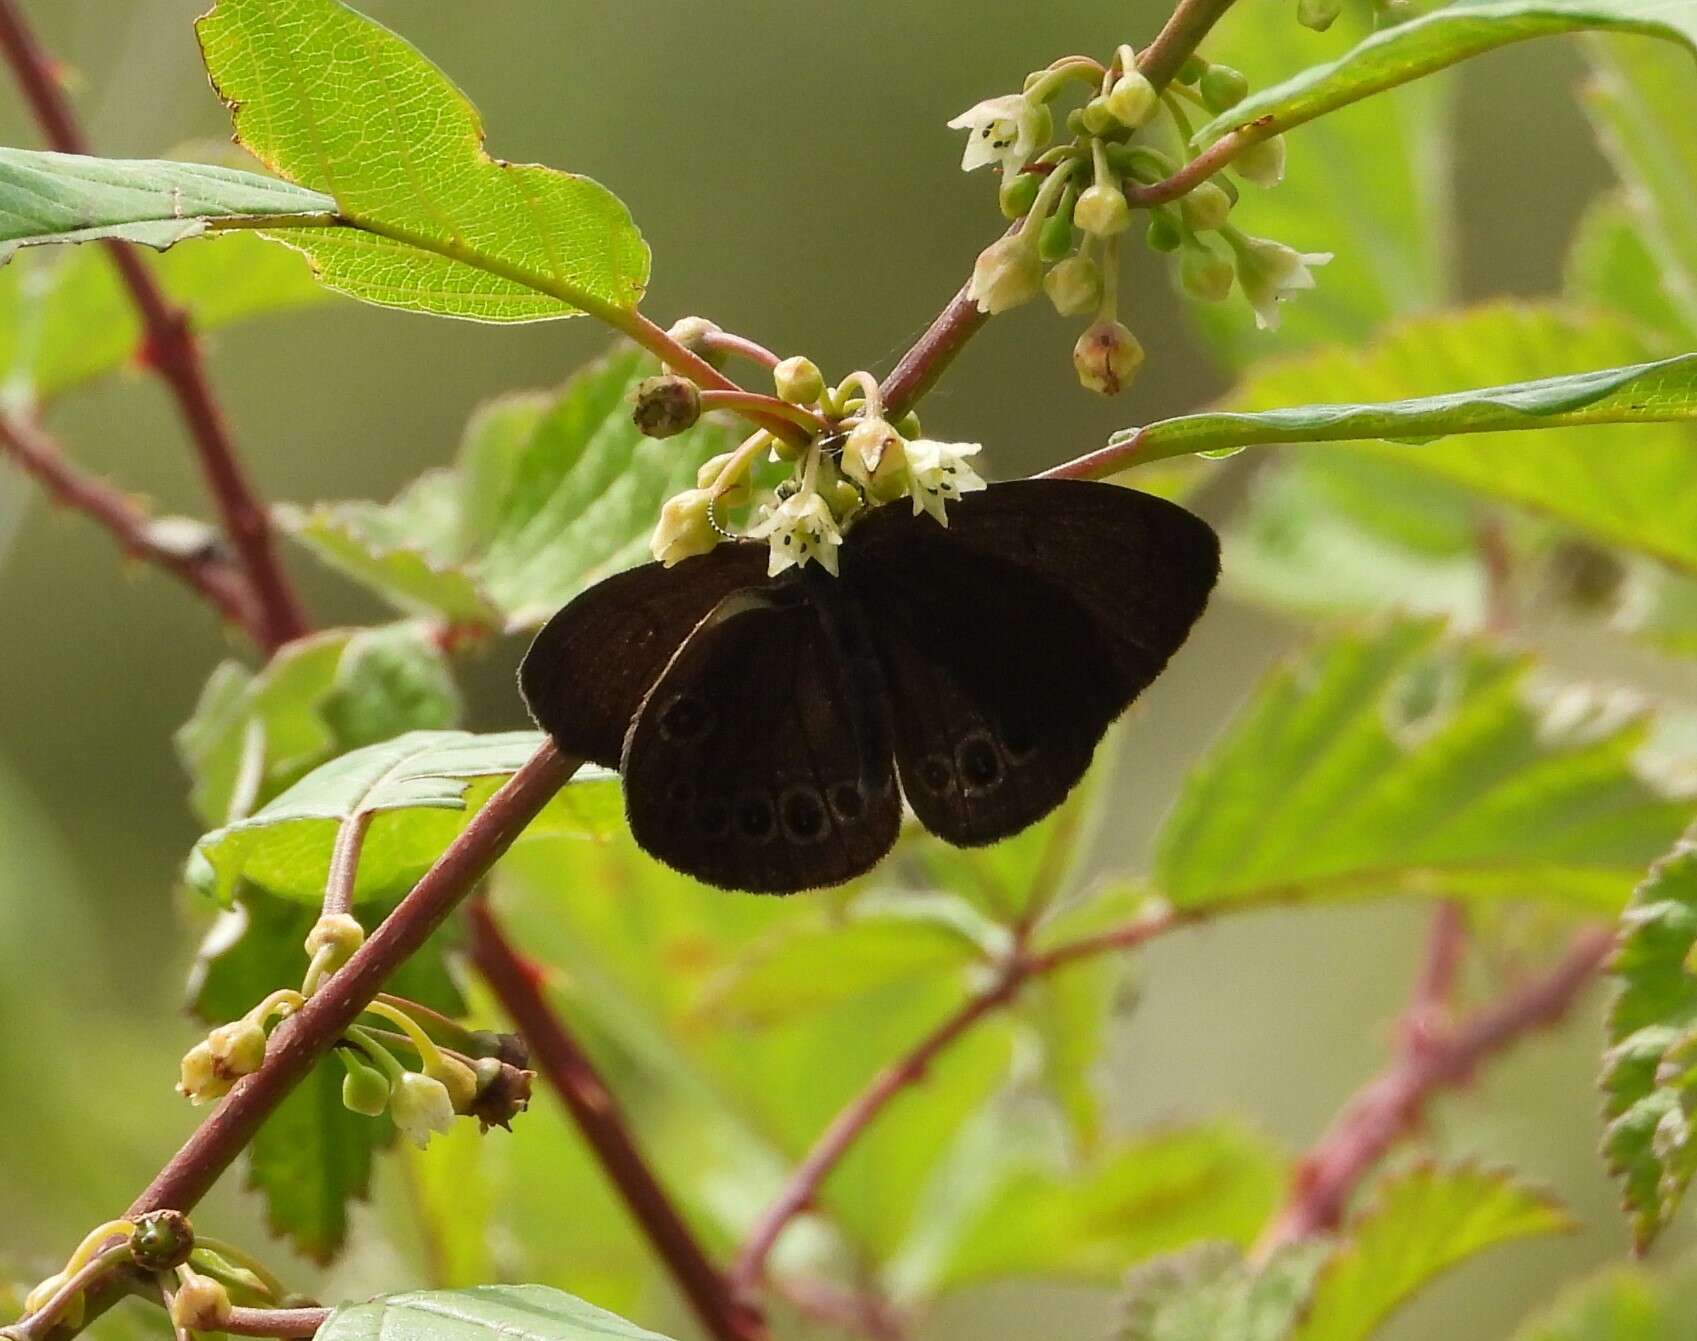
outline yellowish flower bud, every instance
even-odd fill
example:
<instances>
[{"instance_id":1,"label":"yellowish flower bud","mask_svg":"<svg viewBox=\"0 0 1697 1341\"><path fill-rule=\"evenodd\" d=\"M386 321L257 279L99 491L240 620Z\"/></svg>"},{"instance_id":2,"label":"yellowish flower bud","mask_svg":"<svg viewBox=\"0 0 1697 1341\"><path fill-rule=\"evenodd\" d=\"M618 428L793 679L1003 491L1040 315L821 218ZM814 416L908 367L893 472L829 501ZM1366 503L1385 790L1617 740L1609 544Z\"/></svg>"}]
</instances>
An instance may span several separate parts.
<instances>
[{"instance_id":1,"label":"yellowish flower bud","mask_svg":"<svg viewBox=\"0 0 1697 1341\"><path fill-rule=\"evenodd\" d=\"M1074 361L1080 383L1085 388L1106 396L1116 395L1132 381L1144 360L1144 349L1127 327L1116 321L1100 321L1088 328L1075 346Z\"/></svg>"},{"instance_id":2,"label":"yellowish flower bud","mask_svg":"<svg viewBox=\"0 0 1697 1341\"><path fill-rule=\"evenodd\" d=\"M1138 71L1133 70L1124 74L1117 80L1108 96L1108 108L1119 122L1134 129L1141 127L1149 121L1158 105L1159 95L1149 80Z\"/></svg>"},{"instance_id":3,"label":"yellowish flower bud","mask_svg":"<svg viewBox=\"0 0 1697 1341\"><path fill-rule=\"evenodd\" d=\"M1278 185L1283 179L1286 166L1286 148L1283 136L1275 135L1251 145L1239 152L1231 161L1231 168L1241 178L1263 188L1270 188Z\"/></svg>"},{"instance_id":4,"label":"yellowish flower bud","mask_svg":"<svg viewBox=\"0 0 1697 1341\"><path fill-rule=\"evenodd\" d=\"M1077 255L1060 262L1049 271L1044 280L1045 290L1057 312L1063 316L1082 316L1095 311L1101 301L1103 289L1100 270L1094 261L1085 256Z\"/></svg>"},{"instance_id":5,"label":"yellowish flower bud","mask_svg":"<svg viewBox=\"0 0 1697 1341\"><path fill-rule=\"evenodd\" d=\"M210 1042L204 1039L183 1055L180 1064L180 1077L176 1090L197 1106L221 1097L228 1093L234 1082L235 1077L225 1074L216 1062Z\"/></svg>"},{"instance_id":6,"label":"yellowish flower bud","mask_svg":"<svg viewBox=\"0 0 1697 1341\"><path fill-rule=\"evenodd\" d=\"M169 1312L173 1324L182 1331L216 1332L224 1330L230 1321L233 1307L227 1290L219 1281L197 1273L188 1273L172 1297Z\"/></svg>"},{"instance_id":7,"label":"yellowish flower bud","mask_svg":"<svg viewBox=\"0 0 1697 1341\"><path fill-rule=\"evenodd\" d=\"M873 499L882 502L901 496L906 487L906 455L904 440L889 423L881 418L870 418L861 421L851 430L842 450L841 467L845 474L860 484Z\"/></svg>"},{"instance_id":8,"label":"yellowish flower bud","mask_svg":"<svg viewBox=\"0 0 1697 1341\"><path fill-rule=\"evenodd\" d=\"M319 951L327 946L335 946L340 953L339 958L342 963L363 945L366 935L358 920L347 914L332 913L323 915L317 920L305 939L304 948L309 958L315 957Z\"/></svg>"},{"instance_id":9,"label":"yellowish flower bud","mask_svg":"<svg viewBox=\"0 0 1697 1341\"><path fill-rule=\"evenodd\" d=\"M782 360L772 371L777 395L786 402L798 405L811 405L817 402L824 393L824 381L820 370L812 360L801 355Z\"/></svg>"},{"instance_id":10,"label":"yellowish flower bud","mask_svg":"<svg viewBox=\"0 0 1697 1341\"><path fill-rule=\"evenodd\" d=\"M1032 300L1041 290L1042 267L1035 237L1028 237L1022 232L999 240L984 250L977 260L969 285L969 294L982 312L995 315Z\"/></svg>"},{"instance_id":11,"label":"yellowish flower bud","mask_svg":"<svg viewBox=\"0 0 1697 1341\"><path fill-rule=\"evenodd\" d=\"M1194 232L1212 231L1223 227L1229 217L1233 202L1225 190L1214 182L1206 181L1194 188L1180 200L1180 210L1185 224Z\"/></svg>"},{"instance_id":12,"label":"yellowish flower bud","mask_svg":"<svg viewBox=\"0 0 1697 1341\"><path fill-rule=\"evenodd\" d=\"M705 346L705 336L720 332L721 328L711 320L698 316L687 316L674 323L667 333L672 340L703 359L715 368L722 368L728 357L724 352L708 350ZM668 367L668 371L678 371Z\"/></svg>"},{"instance_id":13,"label":"yellowish flower bud","mask_svg":"<svg viewBox=\"0 0 1697 1341\"><path fill-rule=\"evenodd\" d=\"M714 528L709 516L710 493L706 488L683 491L670 499L662 508L660 520L651 539L651 552L656 559L669 568L690 557L707 553L719 543L721 536Z\"/></svg>"},{"instance_id":14,"label":"yellowish flower bud","mask_svg":"<svg viewBox=\"0 0 1697 1341\"><path fill-rule=\"evenodd\" d=\"M1101 238L1112 237L1126 230L1130 226L1131 212L1123 191L1116 186L1100 183L1090 187L1080 194L1074 213L1074 223L1086 232Z\"/></svg>"},{"instance_id":15,"label":"yellowish flower bud","mask_svg":"<svg viewBox=\"0 0 1697 1341\"><path fill-rule=\"evenodd\" d=\"M253 1073L263 1064L266 1053L266 1033L257 1022L244 1018L211 1029L207 1039L215 1065L222 1076L233 1079Z\"/></svg>"}]
</instances>

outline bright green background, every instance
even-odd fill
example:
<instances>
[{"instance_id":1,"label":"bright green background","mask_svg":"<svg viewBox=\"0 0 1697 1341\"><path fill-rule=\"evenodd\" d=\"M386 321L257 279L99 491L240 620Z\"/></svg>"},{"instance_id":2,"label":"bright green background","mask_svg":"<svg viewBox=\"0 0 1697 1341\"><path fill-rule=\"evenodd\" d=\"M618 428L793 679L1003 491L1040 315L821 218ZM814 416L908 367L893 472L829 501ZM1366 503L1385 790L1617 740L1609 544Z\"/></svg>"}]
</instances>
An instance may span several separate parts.
<instances>
[{"instance_id":1,"label":"bright green background","mask_svg":"<svg viewBox=\"0 0 1697 1341\"><path fill-rule=\"evenodd\" d=\"M647 312L663 321L694 310L834 369L887 366L956 286L996 225L988 180L959 178L949 116L1052 56L1152 32L1158 8L1073 0L1038 5L659 3L493 0L471 7L365 2L445 66L482 109L497 155L564 165L602 179L627 202L656 254ZM119 1208L193 1120L168 1089L175 1059L195 1032L174 1010L190 945L169 895L175 867L197 834L169 739L227 645L204 614L163 579L117 568L109 544L82 521L52 515L0 474L0 957L9 975L0 987L0 1203L9 1208L0 1253L62 1256L76 1231ZM1383 1028L1403 996L1421 920L1416 909L1385 906L1248 915L1156 947L1114 1052L1120 1123L1237 1110L1294 1147L1305 1144L1382 1056ZM212 366L261 489L274 498L385 497L424 466L446 462L473 405L501 389L554 383L604 343L588 321L504 331L337 304L217 337ZM1557 1040L1532 1044L1436 1117L1445 1144L1512 1162L1560 1189L1591 1227L1579 1237L1510 1247L1442 1283L1390 1334L1499 1336L1560 1278L1619 1252L1625 1239L1594 1149L1595 1009ZM1581 70L1570 45L1546 42L1494 54L1462 72L1459 275L1464 296L1551 292L1576 212L1607 175L1570 97ZM925 409L928 427L948 438L983 439L995 473L1015 476L1101 443L1113 429L1190 409L1226 384L1185 326L1155 259L1135 252L1129 318L1151 351L1139 385L1111 405L1079 393L1066 358L1071 328L1036 308L995 323ZM199 0L37 0L26 6L52 46L75 62L90 130L101 153L142 156L228 132L228 119L207 88L189 27ZM1133 726L1106 859L1136 862L1174 782L1292 631L1222 599ZM84 462L173 508L198 509L195 475L160 388L121 377L53 417ZM939 1335L1100 1334L1105 1316L1096 1296L1000 1287L951 1300L936 1323ZM517 643L497 646L471 667L475 729L522 725L510 679ZM349 1293L413 1284L408 1265L380 1248L353 1257L338 1279ZM304 585L323 618L369 618L374 609L297 557ZM231 1237L264 1238L232 1180L200 1217ZM0 141L37 143L9 99L0 99ZM1279 64L1294 70L1316 50L1292 22Z\"/></svg>"}]
</instances>

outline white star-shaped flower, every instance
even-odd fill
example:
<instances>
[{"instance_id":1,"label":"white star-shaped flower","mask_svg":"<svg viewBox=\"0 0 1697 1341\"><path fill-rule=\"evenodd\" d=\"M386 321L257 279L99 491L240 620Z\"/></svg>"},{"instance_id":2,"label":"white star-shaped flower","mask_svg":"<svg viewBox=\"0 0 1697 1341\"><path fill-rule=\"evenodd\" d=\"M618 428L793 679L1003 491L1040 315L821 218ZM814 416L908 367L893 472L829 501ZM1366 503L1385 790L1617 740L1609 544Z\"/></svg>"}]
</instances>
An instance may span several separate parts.
<instances>
[{"instance_id":1,"label":"white star-shaped flower","mask_svg":"<svg viewBox=\"0 0 1697 1341\"><path fill-rule=\"evenodd\" d=\"M817 560L834 577L838 572L837 548L844 539L829 506L817 492L802 490L768 510L766 518L747 533L753 539L768 539L770 547L769 576L775 576L791 567Z\"/></svg>"},{"instance_id":2,"label":"white star-shaped flower","mask_svg":"<svg viewBox=\"0 0 1697 1341\"><path fill-rule=\"evenodd\" d=\"M1021 171L1048 139L1052 129L1052 116L1046 104L1032 102L1022 95L1015 94L984 100L950 121L949 128L968 131L969 135L962 162L962 171L970 172L988 164L1000 162L1003 172L1010 175Z\"/></svg>"},{"instance_id":3,"label":"white star-shaped flower","mask_svg":"<svg viewBox=\"0 0 1697 1341\"><path fill-rule=\"evenodd\" d=\"M434 1133L450 1131L455 1114L452 1101L447 1089L441 1082L416 1072L405 1072L395 1084L390 1101L390 1113L397 1129L420 1148L425 1148Z\"/></svg>"},{"instance_id":4,"label":"white star-shaped flower","mask_svg":"<svg viewBox=\"0 0 1697 1341\"><path fill-rule=\"evenodd\" d=\"M966 462L967 458L977 455L982 449L980 444L954 444L919 438L907 444L906 456L914 516L926 511L942 524L947 525L946 504L967 493L986 489L986 483Z\"/></svg>"},{"instance_id":5,"label":"white star-shaped flower","mask_svg":"<svg viewBox=\"0 0 1697 1341\"><path fill-rule=\"evenodd\" d=\"M1229 237L1238 258L1238 277L1244 292L1254 308L1258 327L1262 329L1276 329L1279 323L1278 305L1294 293L1315 288L1316 282L1312 270L1333 260L1332 253L1302 253L1274 240L1237 235Z\"/></svg>"}]
</instances>

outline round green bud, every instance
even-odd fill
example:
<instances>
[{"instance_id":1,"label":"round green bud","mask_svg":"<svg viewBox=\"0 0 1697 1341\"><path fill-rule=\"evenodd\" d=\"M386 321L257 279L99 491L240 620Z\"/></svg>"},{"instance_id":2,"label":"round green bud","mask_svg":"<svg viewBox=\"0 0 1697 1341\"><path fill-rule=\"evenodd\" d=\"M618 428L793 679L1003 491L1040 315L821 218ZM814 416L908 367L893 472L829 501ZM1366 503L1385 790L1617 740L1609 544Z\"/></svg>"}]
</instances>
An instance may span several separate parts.
<instances>
[{"instance_id":1,"label":"round green bud","mask_svg":"<svg viewBox=\"0 0 1697 1341\"><path fill-rule=\"evenodd\" d=\"M728 357L725 352L705 349L706 337L720 332L721 328L709 319L697 316L687 316L680 319L669 328L667 335L675 342L704 360L716 369L722 369Z\"/></svg>"},{"instance_id":2,"label":"round green bud","mask_svg":"<svg viewBox=\"0 0 1697 1341\"><path fill-rule=\"evenodd\" d=\"M821 371L813 361L803 356L795 356L778 363L773 371L774 385L779 398L791 404L808 405L816 403L824 393L824 381Z\"/></svg>"},{"instance_id":3,"label":"round green bud","mask_svg":"<svg viewBox=\"0 0 1697 1341\"><path fill-rule=\"evenodd\" d=\"M1263 188L1270 188L1278 185L1283 179L1286 165L1286 146L1282 135L1275 135L1245 147L1231 161L1231 169L1241 178Z\"/></svg>"},{"instance_id":4,"label":"round green bud","mask_svg":"<svg viewBox=\"0 0 1697 1341\"><path fill-rule=\"evenodd\" d=\"M1102 279L1099 268L1093 260L1083 256L1072 256L1053 267L1045 277L1044 288L1059 315L1073 317L1087 315L1096 310L1102 299Z\"/></svg>"},{"instance_id":5,"label":"round green bud","mask_svg":"<svg viewBox=\"0 0 1697 1341\"><path fill-rule=\"evenodd\" d=\"M1146 235L1146 244L1154 251L1165 253L1175 252L1182 245L1183 237L1180 228L1169 212L1165 210L1158 210L1152 213Z\"/></svg>"},{"instance_id":6,"label":"round green bud","mask_svg":"<svg viewBox=\"0 0 1697 1341\"><path fill-rule=\"evenodd\" d=\"M1131 212L1123 191L1116 186L1098 184L1090 187L1080 195L1074 214L1075 223L1085 231L1095 236L1105 238L1114 236L1126 230L1130 226Z\"/></svg>"},{"instance_id":7,"label":"round green bud","mask_svg":"<svg viewBox=\"0 0 1697 1341\"><path fill-rule=\"evenodd\" d=\"M1005 178L999 190L998 203L1003 215L1010 220L1022 218L1028 213L1035 201L1040 188L1040 179L1037 173L1020 172Z\"/></svg>"},{"instance_id":8,"label":"round green bud","mask_svg":"<svg viewBox=\"0 0 1697 1341\"><path fill-rule=\"evenodd\" d=\"M1086 133L1083 109L1073 109L1068 114L1066 121L1066 128L1069 133L1075 136Z\"/></svg>"},{"instance_id":9,"label":"round green bud","mask_svg":"<svg viewBox=\"0 0 1697 1341\"><path fill-rule=\"evenodd\" d=\"M1248 81L1240 71L1226 65L1214 64L1204 73L1199 83L1199 92L1206 106L1216 112L1223 112L1241 102L1248 92Z\"/></svg>"},{"instance_id":10,"label":"round green bud","mask_svg":"<svg viewBox=\"0 0 1697 1341\"><path fill-rule=\"evenodd\" d=\"M381 1072L361 1059L356 1059L353 1049L339 1049L346 1070L342 1090L342 1101L345 1108L358 1115L371 1118L381 1116L387 1109L392 1096L390 1082Z\"/></svg>"},{"instance_id":11,"label":"round green bud","mask_svg":"<svg viewBox=\"0 0 1697 1341\"><path fill-rule=\"evenodd\" d=\"M1084 129L1091 135L1103 135L1117 128L1119 122L1110 108L1108 100L1105 96L1098 95L1090 100L1082 110Z\"/></svg>"},{"instance_id":12,"label":"round green bud","mask_svg":"<svg viewBox=\"0 0 1697 1341\"><path fill-rule=\"evenodd\" d=\"M1192 296L1203 301L1213 302L1222 301L1230 295L1235 278L1235 268L1231 260L1213 247L1202 241L1186 247L1180 265L1180 278L1184 290Z\"/></svg>"},{"instance_id":13,"label":"round green bud","mask_svg":"<svg viewBox=\"0 0 1697 1341\"><path fill-rule=\"evenodd\" d=\"M130 1252L137 1266L150 1273L171 1270L187 1261L194 1250L195 1241L193 1229L187 1216L176 1210L161 1210L136 1217L134 1231L130 1239Z\"/></svg>"},{"instance_id":14,"label":"round green bud","mask_svg":"<svg viewBox=\"0 0 1697 1341\"><path fill-rule=\"evenodd\" d=\"M1119 122L1133 129L1140 128L1150 120L1158 106L1159 96L1151 82L1138 71L1133 70L1119 76L1107 98L1108 109Z\"/></svg>"},{"instance_id":15,"label":"round green bud","mask_svg":"<svg viewBox=\"0 0 1697 1341\"><path fill-rule=\"evenodd\" d=\"M1218 230L1226 224L1233 204L1232 200L1219 185L1209 181L1200 184L1184 196L1179 203L1180 212L1186 226L1196 232Z\"/></svg>"},{"instance_id":16,"label":"round green bud","mask_svg":"<svg viewBox=\"0 0 1697 1341\"><path fill-rule=\"evenodd\" d=\"M1298 0L1297 11L1298 22L1304 26L1315 31L1326 31L1335 21L1342 11L1342 0Z\"/></svg>"},{"instance_id":17,"label":"round green bud","mask_svg":"<svg viewBox=\"0 0 1697 1341\"><path fill-rule=\"evenodd\" d=\"M1045 221L1039 232L1038 248L1041 259L1046 262L1055 262L1069 254L1073 248L1074 228L1070 212L1058 211Z\"/></svg>"},{"instance_id":18,"label":"round green bud","mask_svg":"<svg viewBox=\"0 0 1697 1341\"><path fill-rule=\"evenodd\" d=\"M698 422L701 412L699 388L691 380L672 374L664 374L646 379L636 387L632 420L643 435L651 438L664 439L686 431Z\"/></svg>"},{"instance_id":19,"label":"round green bud","mask_svg":"<svg viewBox=\"0 0 1697 1341\"><path fill-rule=\"evenodd\" d=\"M1188 85L1197 84L1208 68L1208 63L1200 55L1192 54L1183 63L1174 77L1177 82Z\"/></svg>"},{"instance_id":20,"label":"round green bud","mask_svg":"<svg viewBox=\"0 0 1697 1341\"><path fill-rule=\"evenodd\" d=\"M905 439L910 441L919 439L923 437L921 421L917 412L910 410L896 421L895 427L898 433Z\"/></svg>"}]
</instances>

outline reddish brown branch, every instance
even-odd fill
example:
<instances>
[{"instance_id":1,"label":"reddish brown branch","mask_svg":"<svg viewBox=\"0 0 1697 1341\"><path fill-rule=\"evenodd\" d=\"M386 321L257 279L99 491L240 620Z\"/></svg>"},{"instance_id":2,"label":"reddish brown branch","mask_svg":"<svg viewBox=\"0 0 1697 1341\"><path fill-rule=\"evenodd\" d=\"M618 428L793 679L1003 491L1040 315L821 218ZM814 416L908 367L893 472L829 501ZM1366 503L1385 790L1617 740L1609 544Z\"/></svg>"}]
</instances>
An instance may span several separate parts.
<instances>
[{"instance_id":1,"label":"reddish brown branch","mask_svg":"<svg viewBox=\"0 0 1697 1341\"><path fill-rule=\"evenodd\" d=\"M249 1143L267 1117L354 1022L387 978L421 946L579 766L547 743L497 791L412 890L341 969L272 1035L263 1067L239 1083L129 1208L129 1218L161 1209L191 1210Z\"/></svg>"},{"instance_id":2,"label":"reddish brown branch","mask_svg":"<svg viewBox=\"0 0 1697 1341\"><path fill-rule=\"evenodd\" d=\"M171 305L138 254L127 244L111 241L104 243L143 322L145 362L170 388L196 451L201 471L227 534L257 598L259 641L268 652L306 632L310 624L277 555L270 519L246 478L221 407L213 396L186 314ZM90 147L56 79L55 64L24 20L14 0L0 0L0 49L49 144L61 152L87 154Z\"/></svg>"},{"instance_id":3,"label":"reddish brown branch","mask_svg":"<svg viewBox=\"0 0 1697 1341\"><path fill-rule=\"evenodd\" d=\"M184 549L161 541L146 510L123 491L74 465L56 441L34 421L15 416L0 416L0 451L12 457L22 469L37 480L59 503L87 515L111 534L125 554L149 562L169 572L211 602L225 618L257 636L260 625L258 608L244 576L214 549Z\"/></svg>"},{"instance_id":4,"label":"reddish brown branch","mask_svg":"<svg viewBox=\"0 0 1697 1341\"><path fill-rule=\"evenodd\" d=\"M473 961L530 1048L534 1064L560 1096L605 1173L709 1333L720 1341L762 1341L768 1334L758 1314L738 1301L723 1275L715 1268L635 1143L628 1121L596 1068L543 995L541 970L509 945L485 900L479 899L468 910Z\"/></svg>"},{"instance_id":5,"label":"reddish brown branch","mask_svg":"<svg viewBox=\"0 0 1697 1341\"><path fill-rule=\"evenodd\" d=\"M282 1309L238 1307L232 1309L230 1315L221 1330L231 1335L285 1338L304 1338L313 1336L328 1317L331 1310L321 1307L309 1307Z\"/></svg>"},{"instance_id":6,"label":"reddish brown branch","mask_svg":"<svg viewBox=\"0 0 1697 1341\"><path fill-rule=\"evenodd\" d=\"M1432 1029L1429 1016L1407 1023L1396 1055L1383 1072L1357 1092L1321 1139L1300 1162L1286 1206L1270 1225L1257 1250L1262 1257L1287 1244L1334 1230L1340 1224L1354 1190L1392 1147L1418 1129L1426 1103L1437 1093L1468 1083L1482 1062L1534 1030L1555 1025L1602 966L1613 944L1612 932L1599 928L1578 933L1563 959L1545 975L1527 983L1450 1028ZM1416 1008L1422 1008L1422 993L1416 993Z\"/></svg>"}]
</instances>

